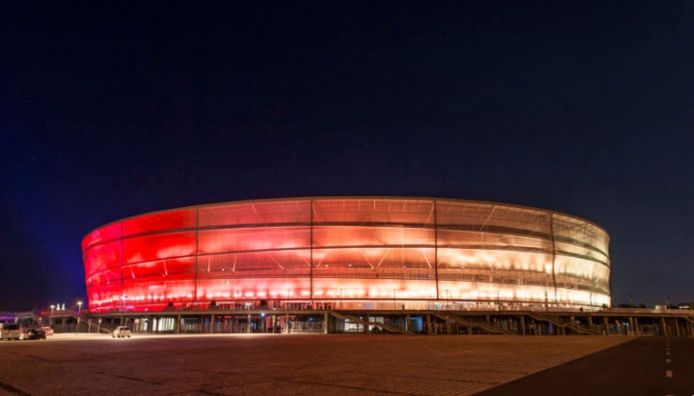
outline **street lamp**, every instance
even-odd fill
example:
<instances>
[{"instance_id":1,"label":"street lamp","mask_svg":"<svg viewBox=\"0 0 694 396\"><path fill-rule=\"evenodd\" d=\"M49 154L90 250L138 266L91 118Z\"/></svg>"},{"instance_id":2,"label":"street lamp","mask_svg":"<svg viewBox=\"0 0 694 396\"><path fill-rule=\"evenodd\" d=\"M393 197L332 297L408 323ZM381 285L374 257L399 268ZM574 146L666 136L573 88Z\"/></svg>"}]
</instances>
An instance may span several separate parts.
<instances>
[{"instance_id":1,"label":"street lamp","mask_svg":"<svg viewBox=\"0 0 694 396\"><path fill-rule=\"evenodd\" d=\"M289 318L288 314L289 304L289 289L286 289L287 298L287 302L285 304L285 324L286 334L289 334L290 331L289 326Z\"/></svg>"},{"instance_id":2,"label":"street lamp","mask_svg":"<svg viewBox=\"0 0 694 396\"><path fill-rule=\"evenodd\" d=\"M80 322L81 307L83 304L84 303L80 300L78 300L76 304L77 304L78 309L77 318L77 332L79 332Z\"/></svg>"},{"instance_id":3,"label":"street lamp","mask_svg":"<svg viewBox=\"0 0 694 396\"><path fill-rule=\"evenodd\" d=\"M56 307L57 306L53 305L54 304L50 305L51 312L50 313L49 322L49 326L52 326L52 321L53 313Z\"/></svg>"}]
</instances>

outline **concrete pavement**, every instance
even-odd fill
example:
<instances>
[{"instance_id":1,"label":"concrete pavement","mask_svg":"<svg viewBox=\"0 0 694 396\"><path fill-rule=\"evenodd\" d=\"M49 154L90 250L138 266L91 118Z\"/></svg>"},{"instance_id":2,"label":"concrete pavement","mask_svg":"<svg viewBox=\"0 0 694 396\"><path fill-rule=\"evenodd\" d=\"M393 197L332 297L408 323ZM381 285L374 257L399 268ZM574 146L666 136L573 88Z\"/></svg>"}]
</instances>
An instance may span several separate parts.
<instances>
[{"instance_id":1,"label":"concrete pavement","mask_svg":"<svg viewBox=\"0 0 694 396\"><path fill-rule=\"evenodd\" d=\"M652 395L656 396L677 395L694 396L694 337L653 337L638 337L638 339L514 381L480 393L477 396L498 396L527 394L538 395L596 395L600 394L611 395Z\"/></svg>"},{"instance_id":2,"label":"concrete pavement","mask_svg":"<svg viewBox=\"0 0 694 396\"><path fill-rule=\"evenodd\" d=\"M298 395L316 394L327 395L465 395L480 391L627 341L629 337L575 336L568 337L546 336L446 336L330 335L249 335L181 336L143 336L133 335L133 339L113 339L108 336L73 335L57 336L46 341L22 341L0 342L0 394L19 395L245 395L269 394Z\"/></svg>"}]
</instances>

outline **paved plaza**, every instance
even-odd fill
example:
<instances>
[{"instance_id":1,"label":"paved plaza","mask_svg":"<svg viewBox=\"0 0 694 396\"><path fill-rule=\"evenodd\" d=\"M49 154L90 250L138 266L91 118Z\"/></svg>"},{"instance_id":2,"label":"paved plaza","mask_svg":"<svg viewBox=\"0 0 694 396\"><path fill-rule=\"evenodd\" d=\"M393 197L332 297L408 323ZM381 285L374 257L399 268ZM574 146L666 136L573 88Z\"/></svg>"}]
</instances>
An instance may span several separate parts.
<instances>
[{"instance_id":1,"label":"paved plaza","mask_svg":"<svg viewBox=\"0 0 694 396\"><path fill-rule=\"evenodd\" d=\"M396 336L374 335L271 335L135 336L131 339L112 339L107 336L85 335L56 335L45 341L0 341L0 394L63 395L241 395L245 394L322 395L392 394L407 395L462 395L475 393L631 340L632 337L572 336Z\"/></svg>"}]
</instances>

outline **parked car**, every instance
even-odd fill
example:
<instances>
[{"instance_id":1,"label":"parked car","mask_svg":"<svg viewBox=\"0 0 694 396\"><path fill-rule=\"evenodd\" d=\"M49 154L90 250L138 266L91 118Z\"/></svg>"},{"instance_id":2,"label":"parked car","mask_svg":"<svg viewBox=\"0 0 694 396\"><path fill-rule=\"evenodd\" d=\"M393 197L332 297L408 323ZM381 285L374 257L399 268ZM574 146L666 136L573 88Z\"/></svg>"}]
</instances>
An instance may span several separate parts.
<instances>
[{"instance_id":1,"label":"parked car","mask_svg":"<svg viewBox=\"0 0 694 396\"><path fill-rule=\"evenodd\" d=\"M126 337L130 338L131 337L131 333L130 329L126 326L119 326L114 330L112 334L112 338L122 338Z\"/></svg>"},{"instance_id":2,"label":"parked car","mask_svg":"<svg viewBox=\"0 0 694 396\"><path fill-rule=\"evenodd\" d=\"M46 339L46 333L43 329L39 328L32 328L25 331L22 336L22 339L29 340L37 340Z\"/></svg>"},{"instance_id":3,"label":"parked car","mask_svg":"<svg viewBox=\"0 0 694 396\"><path fill-rule=\"evenodd\" d=\"M4 339L13 340L18 340L22 339L22 330L19 324L4 324L0 330L0 340Z\"/></svg>"},{"instance_id":4,"label":"parked car","mask_svg":"<svg viewBox=\"0 0 694 396\"><path fill-rule=\"evenodd\" d=\"M46 336L50 336L54 335L54 331L51 327L47 326L42 327L40 328L45 332Z\"/></svg>"}]
</instances>

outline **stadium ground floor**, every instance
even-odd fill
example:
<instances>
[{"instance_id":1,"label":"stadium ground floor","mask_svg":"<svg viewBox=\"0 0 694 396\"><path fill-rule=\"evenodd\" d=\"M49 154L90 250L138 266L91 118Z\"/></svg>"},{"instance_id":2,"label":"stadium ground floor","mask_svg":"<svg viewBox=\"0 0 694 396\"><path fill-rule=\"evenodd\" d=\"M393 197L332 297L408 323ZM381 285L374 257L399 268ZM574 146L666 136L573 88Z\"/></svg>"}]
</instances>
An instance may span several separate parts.
<instances>
[{"instance_id":1,"label":"stadium ground floor","mask_svg":"<svg viewBox=\"0 0 694 396\"><path fill-rule=\"evenodd\" d=\"M614 309L594 312L560 311L469 311L447 310L381 310L377 311L296 309L208 310L199 311L183 310L152 312L115 312L99 314L78 313L70 311L61 311L35 319L44 324L50 324L56 331L109 332L117 326L127 326L135 333L279 333L283 334L308 333L359 333L366 334L383 333L420 335L475 334L526 335L631 335L694 336L694 312L687 310Z\"/></svg>"}]
</instances>

